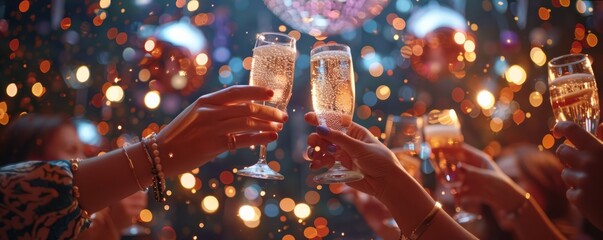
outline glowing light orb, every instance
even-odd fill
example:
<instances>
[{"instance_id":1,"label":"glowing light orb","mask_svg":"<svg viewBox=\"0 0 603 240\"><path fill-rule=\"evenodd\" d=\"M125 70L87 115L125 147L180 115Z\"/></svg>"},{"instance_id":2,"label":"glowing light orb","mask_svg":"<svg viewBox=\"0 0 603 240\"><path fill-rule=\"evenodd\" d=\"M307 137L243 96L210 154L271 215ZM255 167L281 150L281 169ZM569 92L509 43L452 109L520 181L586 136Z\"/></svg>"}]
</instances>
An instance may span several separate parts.
<instances>
[{"instance_id":1,"label":"glowing light orb","mask_svg":"<svg viewBox=\"0 0 603 240\"><path fill-rule=\"evenodd\" d=\"M84 65L82 66L80 66L76 71L76 78L78 82L83 83L89 80L90 75L90 71L88 67Z\"/></svg>"},{"instance_id":2,"label":"glowing light orb","mask_svg":"<svg viewBox=\"0 0 603 240\"><path fill-rule=\"evenodd\" d=\"M11 83L7 86L6 91L6 92L9 97L13 97L17 95L18 89L16 84L15 83Z\"/></svg>"},{"instance_id":3,"label":"glowing light orb","mask_svg":"<svg viewBox=\"0 0 603 240\"><path fill-rule=\"evenodd\" d=\"M244 205L240 207L238 213L239 213L239 217L244 221L258 221L261 215L261 214L260 210L256 207L248 205Z\"/></svg>"},{"instance_id":4,"label":"glowing light orb","mask_svg":"<svg viewBox=\"0 0 603 240\"><path fill-rule=\"evenodd\" d=\"M122 101L124 96L124 92L122 88L120 86L114 85L115 86L110 86L106 91L105 95L107 99L108 100L112 102L120 102Z\"/></svg>"},{"instance_id":5,"label":"glowing light orb","mask_svg":"<svg viewBox=\"0 0 603 240\"><path fill-rule=\"evenodd\" d=\"M185 173L180 176L180 182L183 187L187 189L192 189L195 185L195 177L190 173Z\"/></svg>"},{"instance_id":6,"label":"glowing light orb","mask_svg":"<svg viewBox=\"0 0 603 240\"><path fill-rule=\"evenodd\" d=\"M216 197L209 195L211 196L206 196L202 201L201 206L204 212L205 211L207 213L213 213L217 211L220 205L218 200Z\"/></svg>"},{"instance_id":7,"label":"glowing light orb","mask_svg":"<svg viewBox=\"0 0 603 240\"><path fill-rule=\"evenodd\" d=\"M506 76L507 81L513 83L517 85L520 85L524 83L527 77L526 71L520 66L518 65L514 65L510 67L509 67L505 73L505 78Z\"/></svg>"},{"instance_id":8,"label":"glowing light orb","mask_svg":"<svg viewBox=\"0 0 603 240\"><path fill-rule=\"evenodd\" d=\"M310 208L307 204L303 203L300 203L296 205L294 209L294 213L298 218L303 219L307 218L311 213L311 209Z\"/></svg>"},{"instance_id":9,"label":"glowing light orb","mask_svg":"<svg viewBox=\"0 0 603 240\"><path fill-rule=\"evenodd\" d=\"M495 102L495 99L492 93L491 93L487 90L483 90L479 92L477 96L477 101L481 108L482 107L484 109L490 109L494 106Z\"/></svg>"},{"instance_id":10,"label":"glowing light orb","mask_svg":"<svg viewBox=\"0 0 603 240\"><path fill-rule=\"evenodd\" d=\"M144 100L144 102L147 108L152 109L156 109L159 105L161 101L161 96L160 98L159 92L155 91L150 91L145 95Z\"/></svg>"}]
</instances>

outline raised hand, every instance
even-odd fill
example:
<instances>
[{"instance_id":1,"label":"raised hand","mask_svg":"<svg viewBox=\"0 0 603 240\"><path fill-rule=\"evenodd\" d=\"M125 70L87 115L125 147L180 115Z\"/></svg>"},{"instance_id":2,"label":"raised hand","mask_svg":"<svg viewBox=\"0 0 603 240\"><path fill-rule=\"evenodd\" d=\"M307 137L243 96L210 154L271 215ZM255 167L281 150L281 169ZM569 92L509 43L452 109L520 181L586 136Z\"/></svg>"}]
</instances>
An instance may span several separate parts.
<instances>
[{"instance_id":1,"label":"raised hand","mask_svg":"<svg viewBox=\"0 0 603 240\"><path fill-rule=\"evenodd\" d=\"M183 111L168 125L158 133L157 139L163 159L177 159L180 164L171 164L172 168L165 170L167 176L189 170L205 163L224 151L248 147L252 145L265 144L277 139L277 132L281 130L284 122L289 118L287 114L275 108L254 103L251 101L263 101L268 100L275 94L272 90L257 86L237 85L201 97Z\"/></svg>"},{"instance_id":2,"label":"raised hand","mask_svg":"<svg viewBox=\"0 0 603 240\"><path fill-rule=\"evenodd\" d=\"M600 229L603 229L603 210L600 205L603 201L603 144L600 140L572 122L558 122L554 128L554 134L558 136L563 136L572 143L573 147L567 144L563 144L559 146L556 153L559 158L566 166L561 175L565 183L570 187L566 193L568 200L579 209L582 214ZM598 137L603 139L603 125L599 125L597 132Z\"/></svg>"},{"instance_id":3,"label":"raised hand","mask_svg":"<svg viewBox=\"0 0 603 240\"><path fill-rule=\"evenodd\" d=\"M348 134L322 126L318 126L317 116L312 112L305 115L305 119L310 125L317 126L317 133L310 134L308 138L308 144L310 147L308 151L308 157L312 160L311 169L318 169L322 167L328 167L332 165L334 161L331 153L339 151L338 155L343 165L350 169L355 166L365 175L364 179L356 182L346 183L351 187L374 196L378 196L382 193L383 187L386 177L395 172L404 171L401 165L392 152L380 142L365 128L353 122L348 129Z\"/></svg>"}]
</instances>

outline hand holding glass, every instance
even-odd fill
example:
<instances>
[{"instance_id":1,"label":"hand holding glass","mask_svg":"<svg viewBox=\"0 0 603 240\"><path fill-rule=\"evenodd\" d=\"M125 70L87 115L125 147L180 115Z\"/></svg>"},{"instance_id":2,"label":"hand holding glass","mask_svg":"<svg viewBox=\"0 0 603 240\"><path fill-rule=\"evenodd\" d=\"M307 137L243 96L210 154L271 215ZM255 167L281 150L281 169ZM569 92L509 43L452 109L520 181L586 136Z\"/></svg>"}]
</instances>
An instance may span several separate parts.
<instances>
[{"instance_id":1,"label":"hand holding glass","mask_svg":"<svg viewBox=\"0 0 603 240\"><path fill-rule=\"evenodd\" d=\"M265 87L274 90L274 95L271 100L263 102L263 104L285 111L292 93L292 90L296 57L296 40L286 35L278 33L261 33L257 35L255 47L253 51L253 58L249 85ZM284 176L273 170L267 165L266 154L266 145L260 145L260 154L259 161L254 165L237 171L237 175L264 179L283 180Z\"/></svg>"},{"instance_id":2,"label":"hand holding glass","mask_svg":"<svg viewBox=\"0 0 603 240\"><path fill-rule=\"evenodd\" d=\"M571 121L576 123L594 135L599 121L599 102L596 82L588 55L582 54L569 54L552 59L549 63L549 85L551 104L555 117L557 121Z\"/></svg>"},{"instance_id":3,"label":"hand holding glass","mask_svg":"<svg viewBox=\"0 0 603 240\"><path fill-rule=\"evenodd\" d=\"M311 74L312 96L313 106L318 118L319 124L345 133L352 122L355 100L355 83L353 71L353 67L350 50L349 46L338 44L328 44L317 47L311 50L311 64L310 68ZM350 170L346 168L337 160L338 156L335 154L335 163L327 172L317 175L313 180L318 183L338 183L356 181L361 180L364 176L359 172Z\"/></svg>"},{"instance_id":4,"label":"hand holding glass","mask_svg":"<svg viewBox=\"0 0 603 240\"><path fill-rule=\"evenodd\" d=\"M461 208L460 199L460 193L462 182L459 166L465 161L465 155L462 147L464 140L460 127L460 123L454 110L450 109L444 110L433 110L427 116L424 132L426 141L431 145L432 153L431 159L441 183L445 186L449 188L455 199L455 209L456 213L452 218L460 224L471 222L477 219L476 215L465 211Z\"/></svg>"}]
</instances>

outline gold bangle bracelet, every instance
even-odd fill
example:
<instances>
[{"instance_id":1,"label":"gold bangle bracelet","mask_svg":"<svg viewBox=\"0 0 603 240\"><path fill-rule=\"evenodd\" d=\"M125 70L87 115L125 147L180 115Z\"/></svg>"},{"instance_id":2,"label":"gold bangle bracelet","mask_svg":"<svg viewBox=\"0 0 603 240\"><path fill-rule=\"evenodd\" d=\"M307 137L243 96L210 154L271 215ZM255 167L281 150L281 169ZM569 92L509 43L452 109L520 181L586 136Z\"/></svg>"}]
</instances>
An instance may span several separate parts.
<instances>
[{"instance_id":1,"label":"gold bangle bracelet","mask_svg":"<svg viewBox=\"0 0 603 240\"><path fill-rule=\"evenodd\" d=\"M402 240L415 240L419 238L427 229L431 224L433 220L441 208L442 205L438 202L436 201L433 208L432 209L422 221L411 233L409 237L407 237L403 234L401 234L399 239Z\"/></svg>"},{"instance_id":2,"label":"gold bangle bracelet","mask_svg":"<svg viewBox=\"0 0 603 240\"><path fill-rule=\"evenodd\" d=\"M128 153L125 147L126 147L124 143L124 147L123 145L122 148L127 159L129 164L129 166L133 175L135 179L137 184L139 187L141 191L145 191L145 189L142 185L139 180L139 177L137 176L133 162Z\"/></svg>"}]
</instances>

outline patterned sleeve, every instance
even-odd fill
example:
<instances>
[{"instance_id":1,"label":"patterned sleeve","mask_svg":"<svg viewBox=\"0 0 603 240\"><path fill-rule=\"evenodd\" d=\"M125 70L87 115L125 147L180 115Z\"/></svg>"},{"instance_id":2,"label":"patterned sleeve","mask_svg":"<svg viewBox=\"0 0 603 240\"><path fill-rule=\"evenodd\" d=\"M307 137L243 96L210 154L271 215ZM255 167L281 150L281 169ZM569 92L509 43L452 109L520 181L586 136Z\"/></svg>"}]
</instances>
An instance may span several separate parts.
<instances>
[{"instance_id":1,"label":"patterned sleeve","mask_svg":"<svg viewBox=\"0 0 603 240\"><path fill-rule=\"evenodd\" d=\"M73 195L73 174L71 170L69 161L53 161L49 162L29 161L0 168L0 239L73 239L90 224L82 215L82 211Z\"/></svg>"}]
</instances>

